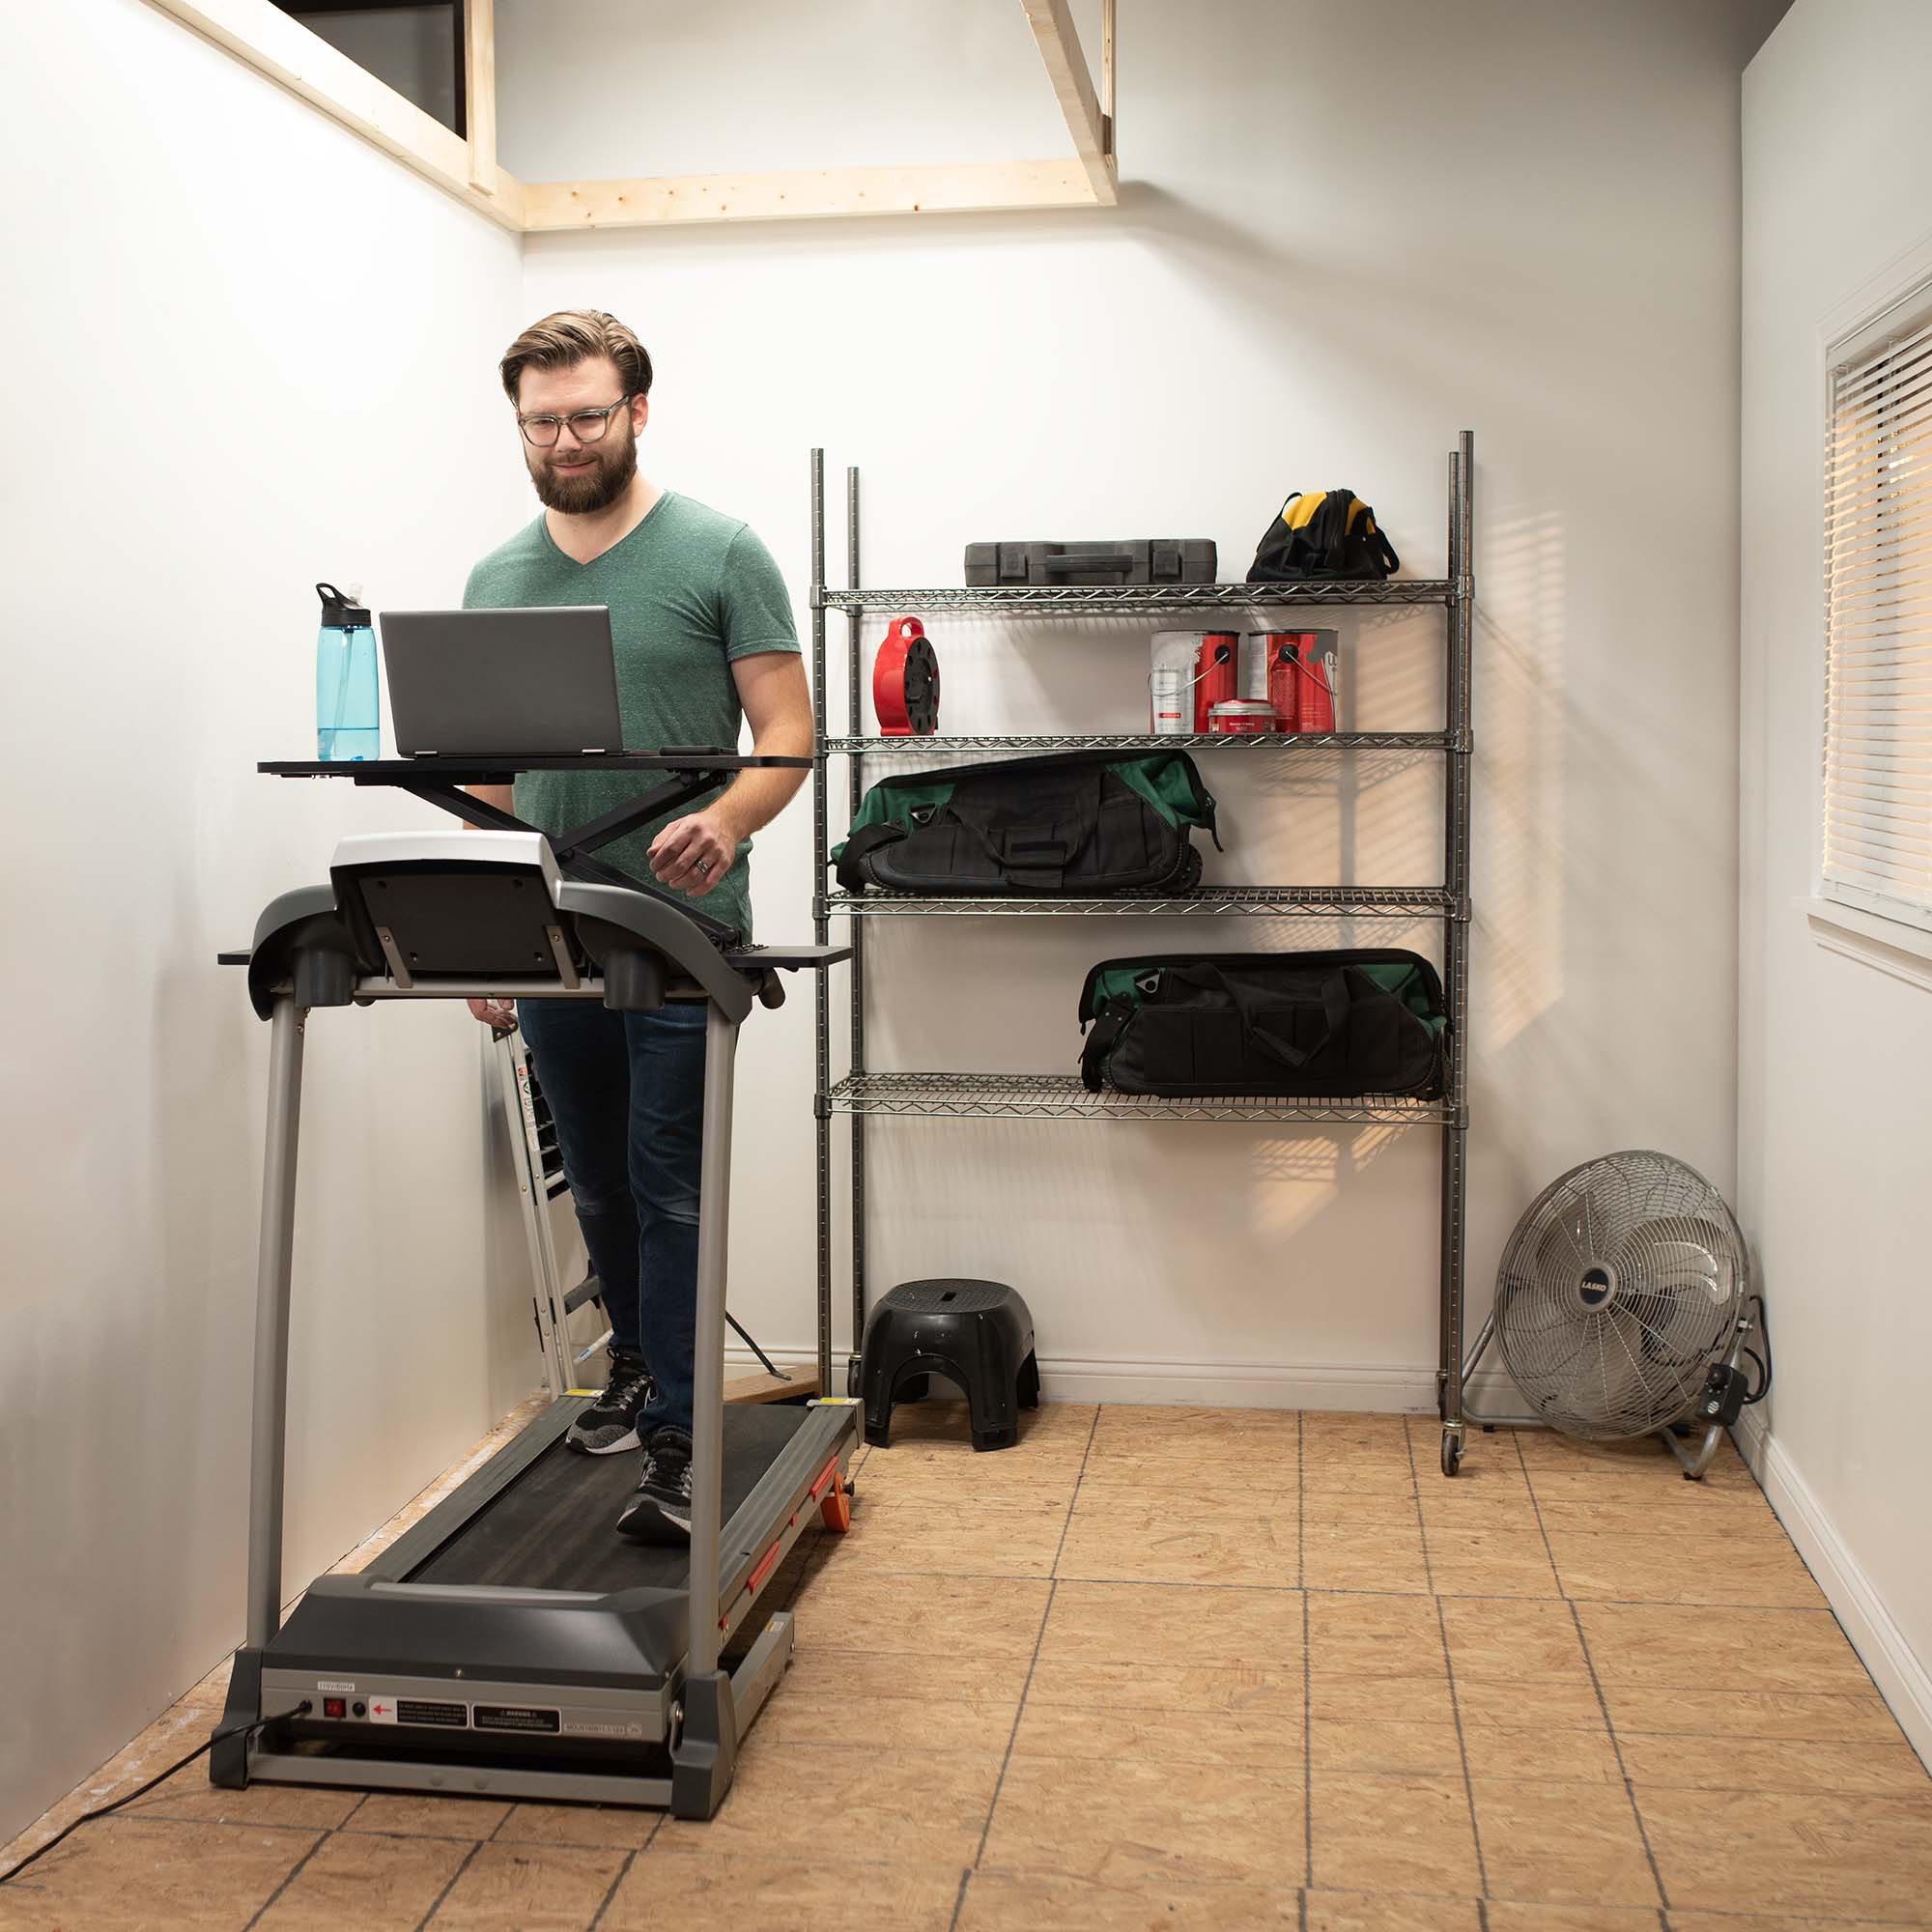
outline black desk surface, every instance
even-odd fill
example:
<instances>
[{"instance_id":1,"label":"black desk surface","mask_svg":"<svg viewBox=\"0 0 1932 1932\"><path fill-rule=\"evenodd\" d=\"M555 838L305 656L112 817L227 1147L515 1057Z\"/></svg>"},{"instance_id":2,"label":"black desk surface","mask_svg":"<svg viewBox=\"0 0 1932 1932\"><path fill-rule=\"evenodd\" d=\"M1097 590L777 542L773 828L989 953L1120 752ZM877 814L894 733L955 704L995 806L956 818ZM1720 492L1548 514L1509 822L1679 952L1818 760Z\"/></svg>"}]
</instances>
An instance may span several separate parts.
<instances>
[{"instance_id":1,"label":"black desk surface","mask_svg":"<svg viewBox=\"0 0 1932 1932\"><path fill-rule=\"evenodd\" d=\"M810 769L813 761L808 756L740 754L734 752L679 749L666 752L555 756L531 754L473 755L428 755L410 758L348 761L270 761L256 767L263 774L295 778L350 777L368 781L386 782L424 776L461 782L499 774L528 771L728 771L768 768Z\"/></svg>"}]
</instances>

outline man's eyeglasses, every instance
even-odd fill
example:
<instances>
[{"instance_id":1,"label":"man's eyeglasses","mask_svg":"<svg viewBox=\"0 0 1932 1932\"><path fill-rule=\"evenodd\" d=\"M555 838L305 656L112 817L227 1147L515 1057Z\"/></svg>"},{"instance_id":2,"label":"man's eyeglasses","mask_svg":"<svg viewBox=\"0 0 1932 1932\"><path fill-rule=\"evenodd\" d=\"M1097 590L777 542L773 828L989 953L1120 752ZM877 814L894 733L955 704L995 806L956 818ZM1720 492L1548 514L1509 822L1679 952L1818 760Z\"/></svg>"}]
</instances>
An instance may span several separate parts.
<instances>
[{"instance_id":1,"label":"man's eyeglasses","mask_svg":"<svg viewBox=\"0 0 1932 1932\"><path fill-rule=\"evenodd\" d=\"M611 416L626 407L630 399L626 397L603 409L575 412L565 416L548 413L519 414L517 420L525 438L532 446L549 447L557 442L561 426L567 423L574 438L581 443L593 443L605 436Z\"/></svg>"}]
</instances>

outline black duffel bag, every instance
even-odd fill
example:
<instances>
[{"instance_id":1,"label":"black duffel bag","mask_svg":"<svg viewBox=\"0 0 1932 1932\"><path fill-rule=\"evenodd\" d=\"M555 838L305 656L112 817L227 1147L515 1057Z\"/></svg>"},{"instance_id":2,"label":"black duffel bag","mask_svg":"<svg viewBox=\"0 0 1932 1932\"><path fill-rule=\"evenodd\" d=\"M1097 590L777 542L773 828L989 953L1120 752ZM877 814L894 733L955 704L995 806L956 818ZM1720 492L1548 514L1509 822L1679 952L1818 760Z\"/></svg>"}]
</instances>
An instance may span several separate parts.
<instances>
[{"instance_id":1,"label":"black duffel bag","mask_svg":"<svg viewBox=\"0 0 1932 1932\"><path fill-rule=\"evenodd\" d=\"M883 780L866 793L846 839L831 854L839 883L847 892L878 887L924 895L1083 896L1184 891L1198 882L1203 865L1188 837L1193 827L1214 828L1214 805L1190 755L1178 751L1141 753L1078 753L907 774Z\"/></svg>"},{"instance_id":2,"label":"black duffel bag","mask_svg":"<svg viewBox=\"0 0 1932 1932\"><path fill-rule=\"evenodd\" d=\"M1444 1090L1447 1022L1439 976L1427 958L1400 949L1173 956L1107 959L1091 970L1081 992L1080 1016L1086 1038L1080 1066L1087 1089L1174 1096L1242 1095L1350 1099L1373 1094L1435 1098Z\"/></svg>"}]
</instances>

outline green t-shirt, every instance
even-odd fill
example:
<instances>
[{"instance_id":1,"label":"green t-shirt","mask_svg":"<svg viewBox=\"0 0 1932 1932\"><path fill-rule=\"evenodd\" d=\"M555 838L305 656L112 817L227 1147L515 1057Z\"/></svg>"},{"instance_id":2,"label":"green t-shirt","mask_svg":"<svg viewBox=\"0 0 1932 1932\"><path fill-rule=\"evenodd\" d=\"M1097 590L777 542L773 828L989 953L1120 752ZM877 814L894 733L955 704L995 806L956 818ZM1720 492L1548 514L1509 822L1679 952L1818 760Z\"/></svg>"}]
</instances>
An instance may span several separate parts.
<instances>
[{"instance_id":1,"label":"green t-shirt","mask_svg":"<svg viewBox=\"0 0 1932 1932\"><path fill-rule=\"evenodd\" d=\"M471 569L463 598L466 609L605 604L609 607L625 747L638 752L680 745L736 748L743 715L728 663L756 653L799 651L788 591L772 556L749 526L668 490L637 527L599 557L581 565L556 548L542 515ZM540 772L521 774L513 786L516 814L553 836L606 812L657 781L648 773ZM750 934L749 840L723 880L693 906ZM594 856L649 884L648 845L663 824L667 816L598 850ZM714 790L681 810L695 811L719 795Z\"/></svg>"}]
</instances>

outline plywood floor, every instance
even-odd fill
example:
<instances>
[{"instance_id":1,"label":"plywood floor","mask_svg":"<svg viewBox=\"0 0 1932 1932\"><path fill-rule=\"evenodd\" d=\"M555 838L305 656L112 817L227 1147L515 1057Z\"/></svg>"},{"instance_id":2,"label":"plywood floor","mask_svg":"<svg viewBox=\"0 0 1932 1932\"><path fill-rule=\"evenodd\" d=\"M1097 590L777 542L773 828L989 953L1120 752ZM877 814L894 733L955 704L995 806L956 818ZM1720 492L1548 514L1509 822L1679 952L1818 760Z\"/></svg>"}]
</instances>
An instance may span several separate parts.
<instances>
[{"instance_id":1,"label":"plywood floor","mask_svg":"<svg viewBox=\"0 0 1932 1932\"><path fill-rule=\"evenodd\" d=\"M0 1928L556 1928L556 1932L855 1925L886 1931L1253 1926L1356 1932L1783 1932L1802 1926L1932 1925L1932 1786L1747 1472L1728 1449L1700 1488L1651 1446L1603 1451L1533 1432L1474 1437L1460 1482L1439 1478L1433 1419L1053 1405L1011 1451L974 1458L955 1404L901 1408L893 1448L864 1455L851 1535L809 1540L790 1566L802 1639L794 1666L757 1724L724 1813L706 1827L616 1810L268 1788L213 1792L199 1763L113 1819L91 1823L0 1896ZM11 1850L17 1857L75 1810L129 1788L204 1737L221 1701L216 1672Z\"/></svg>"}]
</instances>

